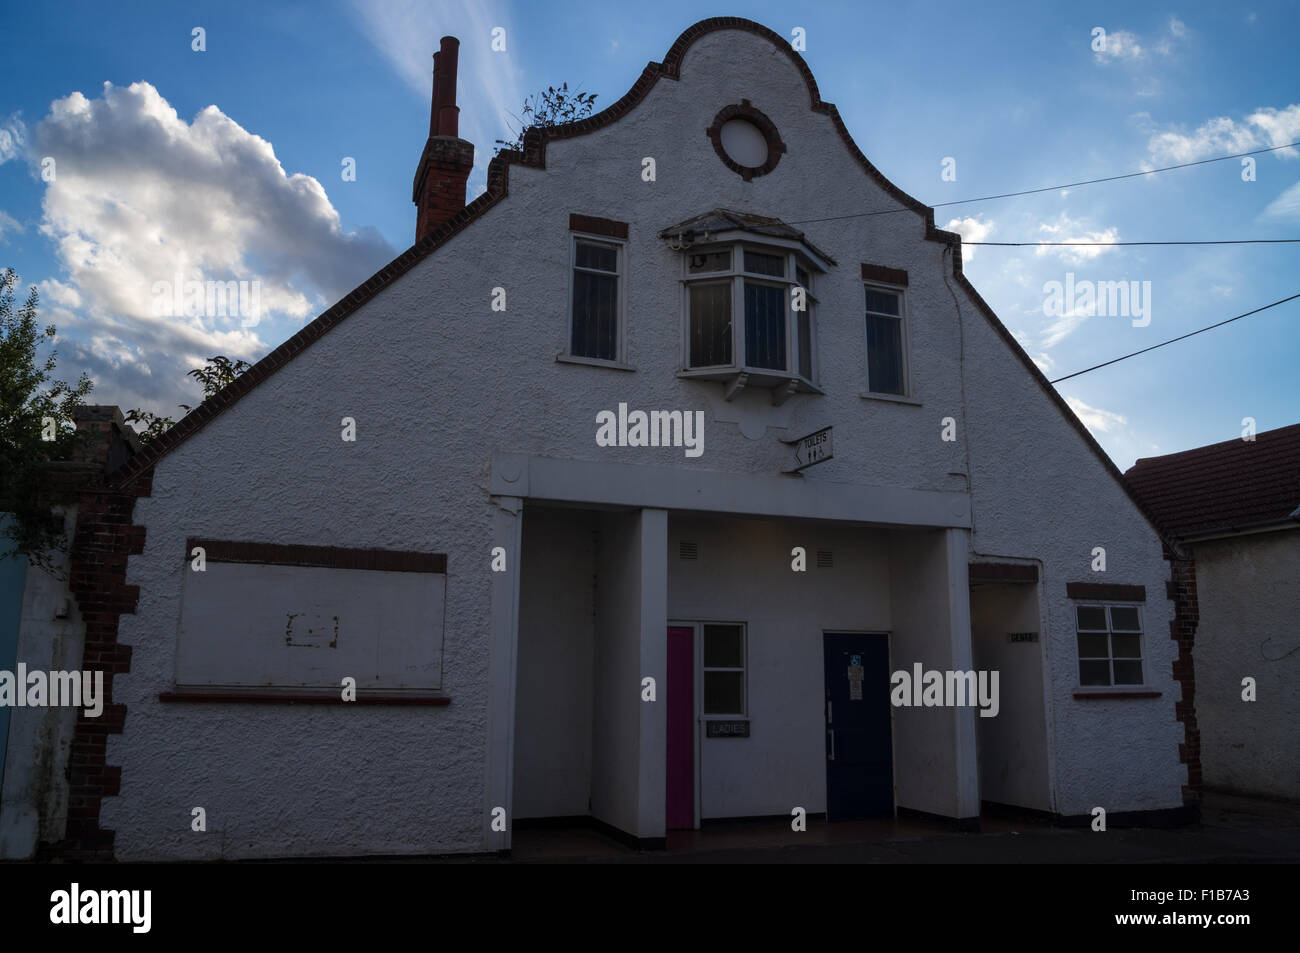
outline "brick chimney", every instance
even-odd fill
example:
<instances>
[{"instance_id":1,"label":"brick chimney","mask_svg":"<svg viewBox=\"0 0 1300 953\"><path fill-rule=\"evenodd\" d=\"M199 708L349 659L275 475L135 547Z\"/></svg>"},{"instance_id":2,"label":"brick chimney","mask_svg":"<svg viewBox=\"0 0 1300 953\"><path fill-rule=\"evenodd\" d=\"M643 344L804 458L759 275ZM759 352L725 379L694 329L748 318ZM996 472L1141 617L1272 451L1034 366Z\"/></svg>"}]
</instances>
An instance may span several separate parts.
<instances>
[{"instance_id":1,"label":"brick chimney","mask_svg":"<svg viewBox=\"0 0 1300 953\"><path fill-rule=\"evenodd\" d=\"M473 166L474 145L458 137L458 121L459 109L456 104L456 89L459 41L450 35L441 39L439 52L434 55L434 67L430 127L430 132L419 163L413 186L413 201L417 206L416 242L421 240L465 207L466 182Z\"/></svg>"}]
</instances>

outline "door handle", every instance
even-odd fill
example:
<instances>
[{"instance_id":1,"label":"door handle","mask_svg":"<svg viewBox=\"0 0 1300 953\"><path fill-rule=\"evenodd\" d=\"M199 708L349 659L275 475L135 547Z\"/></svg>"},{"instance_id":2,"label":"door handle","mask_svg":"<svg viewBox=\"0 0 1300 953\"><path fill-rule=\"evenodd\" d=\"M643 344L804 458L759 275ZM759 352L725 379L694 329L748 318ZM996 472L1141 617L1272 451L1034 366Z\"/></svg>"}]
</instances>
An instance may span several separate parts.
<instances>
[{"instance_id":1,"label":"door handle","mask_svg":"<svg viewBox=\"0 0 1300 953\"><path fill-rule=\"evenodd\" d=\"M830 752L827 760L834 761L835 759L835 738L833 730L828 729L828 733L830 744Z\"/></svg>"}]
</instances>

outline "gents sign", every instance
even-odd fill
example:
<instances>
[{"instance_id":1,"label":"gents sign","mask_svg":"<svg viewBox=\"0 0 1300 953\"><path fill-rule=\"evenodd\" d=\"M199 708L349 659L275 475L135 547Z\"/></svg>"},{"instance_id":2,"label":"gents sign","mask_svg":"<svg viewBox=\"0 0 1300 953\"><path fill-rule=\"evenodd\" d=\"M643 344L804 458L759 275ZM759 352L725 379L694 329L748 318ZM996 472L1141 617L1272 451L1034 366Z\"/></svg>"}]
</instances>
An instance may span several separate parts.
<instances>
[{"instance_id":1,"label":"gents sign","mask_svg":"<svg viewBox=\"0 0 1300 953\"><path fill-rule=\"evenodd\" d=\"M795 447L795 466L783 472L792 473L832 458L833 454L832 427L827 427L795 441L782 441Z\"/></svg>"}]
</instances>

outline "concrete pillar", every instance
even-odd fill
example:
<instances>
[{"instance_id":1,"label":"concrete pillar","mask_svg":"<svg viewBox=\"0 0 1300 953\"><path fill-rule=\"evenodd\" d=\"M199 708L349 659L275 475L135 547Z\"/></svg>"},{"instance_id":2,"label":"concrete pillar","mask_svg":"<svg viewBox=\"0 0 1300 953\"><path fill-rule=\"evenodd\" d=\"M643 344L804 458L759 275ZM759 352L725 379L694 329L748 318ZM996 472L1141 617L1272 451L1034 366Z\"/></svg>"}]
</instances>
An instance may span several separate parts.
<instances>
[{"instance_id":1,"label":"concrete pillar","mask_svg":"<svg viewBox=\"0 0 1300 953\"><path fill-rule=\"evenodd\" d=\"M506 572L491 572L491 655L489 673L487 769L483 823L484 849L491 851L510 849L513 824L513 791L514 737L522 528L522 499L515 497L491 497L495 507L492 547L503 547L506 557ZM493 812L497 808L505 809L505 831L493 831ZM485 566L490 555L485 551L483 557Z\"/></svg>"},{"instance_id":2,"label":"concrete pillar","mask_svg":"<svg viewBox=\"0 0 1300 953\"><path fill-rule=\"evenodd\" d=\"M638 837L656 839L666 837L666 748L667 728L666 709L667 593L667 510L642 509L639 520L640 624L640 663L642 678L655 678L657 701L640 703L638 790Z\"/></svg>"},{"instance_id":3,"label":"concrete pillar","mask_svg":"<svg viewBox=\"0 0 1300 953\"><path fill-rule=\"evenodd\" d=\"M970 594L968 572L969 550L969 531L964 529L947 529L945 533L948 609L948 636L951 648L951 668L955 671L970 671L974 669L970 616ZM956 817L963 821L977 819L980 813L979 770L976 746L976 720L979 710L973 706L959 706L952 709L955 720L954 744L956 791Z\"/></svg>"}]
</instances>

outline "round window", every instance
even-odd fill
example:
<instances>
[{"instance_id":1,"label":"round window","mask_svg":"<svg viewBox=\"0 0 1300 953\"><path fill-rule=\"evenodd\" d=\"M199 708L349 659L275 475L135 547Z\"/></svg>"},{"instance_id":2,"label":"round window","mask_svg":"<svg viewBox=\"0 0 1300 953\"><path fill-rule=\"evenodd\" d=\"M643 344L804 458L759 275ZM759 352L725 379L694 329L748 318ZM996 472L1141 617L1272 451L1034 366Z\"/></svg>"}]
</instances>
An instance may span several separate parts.
<instances>
[{"instance_id":1,"label":"round window","mask_svg":"<svg viewBox=\"0 0 1300 953\"><path fill-rule=\"evenodd\" d=\"M786 148L775 126L768 117L758 110L746 99L740 103L724 107L716 116L706 132L723 164L747 181L770 172L775 168Z\"/></svg>"},{"instance_id":2,"label":"round window","mask_svg":"<svg viewBox=\"0 0 1300 953\"><path fill-rule=\"evenodd\" d=\"M768 160L768 147L766 138L757 126L746 120L737 118L724 123L720 131L720 137L723 150L729 158L739 166L751 168L762 167Z\"/></svg>"}]
</instances>

